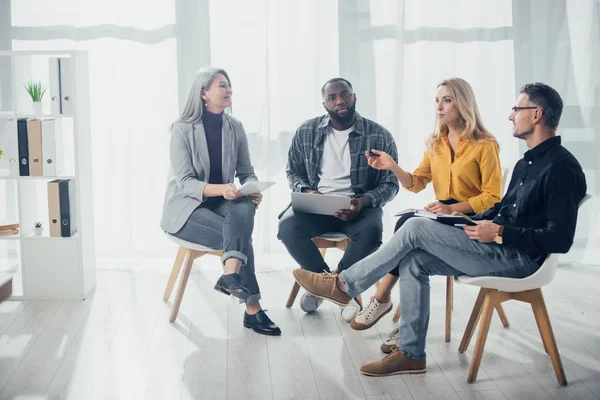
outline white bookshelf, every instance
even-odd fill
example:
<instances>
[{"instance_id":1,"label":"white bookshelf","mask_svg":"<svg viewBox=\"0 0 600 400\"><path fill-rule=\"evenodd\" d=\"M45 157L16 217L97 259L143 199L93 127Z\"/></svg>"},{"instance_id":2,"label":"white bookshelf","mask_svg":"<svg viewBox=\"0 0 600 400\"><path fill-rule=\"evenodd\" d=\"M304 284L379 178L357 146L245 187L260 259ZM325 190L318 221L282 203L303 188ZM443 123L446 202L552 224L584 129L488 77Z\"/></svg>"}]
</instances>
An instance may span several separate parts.
<instances>
[{"instance_id":1,"label":"white bookshelf","mask_svg":"<svg viewBox=\"0 0 600 400\"><path fill-rule=\"evenodd\" d=\"M64 153L64 171L56 176L20 176L9 168L7 157L0 161L0 221L17 221L20 225L20 234L10 236L0 236L0 275L13 275L13 299L84 299L96 287L90 130L88 66L88 57L86 51L0 51L0 59L4 65L10 65L10 71L0 71L0 145L2 145L2 128L8 133L7 121L23 118L54 118L58 129L62 129L63 136L61 145ZM71 179L75 182L75 209L78 231L70 237L49 237L49 226L47 182L58 178ZM71 112L67 114L53 114L50 105L50 58L63 57L71 59L71 74L67 78L71 88ZM41 115L34 115L31 106L31 100L22 85L28 80L41 81L48 90L44 96ZM40 237L33 234L33 226L36 221L42 221L44 232Z\"/></svg>"}]
</instances>

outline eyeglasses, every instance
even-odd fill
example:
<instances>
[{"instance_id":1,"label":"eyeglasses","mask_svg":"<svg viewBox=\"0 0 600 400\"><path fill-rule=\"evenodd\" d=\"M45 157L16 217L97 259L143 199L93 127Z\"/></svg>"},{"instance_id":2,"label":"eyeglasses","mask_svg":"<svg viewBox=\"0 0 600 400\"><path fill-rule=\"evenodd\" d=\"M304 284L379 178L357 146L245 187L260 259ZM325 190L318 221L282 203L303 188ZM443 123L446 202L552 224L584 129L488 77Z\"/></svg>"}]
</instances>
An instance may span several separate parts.
<instances>
[{"instance_id":1,"label":"eyeglasses","mask_svg":"<svg viewBox=\"0 0 600 400\"><path fill-rule=\"evenodd\" d=\"M516 113L517 112L521 110L530 109L536 109L540 107L536 106L526 106L522 107L514 106L512 107L512 111Z\"/></svg>"}]
</instances>

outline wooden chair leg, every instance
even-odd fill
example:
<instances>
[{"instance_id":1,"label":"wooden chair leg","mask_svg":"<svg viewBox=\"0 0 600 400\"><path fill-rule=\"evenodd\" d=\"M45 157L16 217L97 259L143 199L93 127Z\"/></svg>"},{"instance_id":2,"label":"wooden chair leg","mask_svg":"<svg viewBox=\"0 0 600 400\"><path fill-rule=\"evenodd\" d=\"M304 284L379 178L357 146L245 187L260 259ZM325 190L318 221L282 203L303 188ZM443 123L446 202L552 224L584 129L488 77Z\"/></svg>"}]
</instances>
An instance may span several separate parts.
<instances>
[{"instance_id":1,"label":"wooden chair leg","mask_svg":"<svg viewBox=\"0 0 600 400\"><path fill-rule=\"evenodd\" d=\"M448 276L446 282L446 299L445 322L445 342L450 342L451 338L451 322L452 314L451 314L453 307L453 288L454 284L453 277Z\"/></svg>"},{"instance_id":2,"label":"wooden chair leg","mask_svg":"<svg viewBox=\"0 0 600 400\"><path fill-rule=\"evenodd\" d=\"M480 317L481 313L482 306L484 302L486 295L491 289L481 288L475 303L469 320L462 339L458 350L460 353L464 353L468 347Z\"/></svg>"},{"instance_id":3,"label":"wooden chair leg","mask_svg":"<svg viewBox=\"0 0 600 400\"><path fill-rule=\"evenodd\" d=\"M400 305L397 305L397 306L394 313L392 320L395 324L396 323L399 321L400 315Z\"/></svg>"},{"instance_id":4,"label":"wooden chair leg","mask_svg":"<svg viewBox=\"0 0 600 400\"><path fill-rule=\"evenodd\" d=\"M510 325L504 310L502 304L498 303L495 307L499 317L502 323L505 328L508 328Z\"/></svg>"},{"instance_id":5,"label":"wooden chair leg","mask_svg":"<svg viewBox=\"0 0 600 400\"><path fill-rule=\"evenodd\" d=\"M292 307L294 303L300 288L300 285L295 281L292 289L289 295L288 299L286 303L286 308L290 308Z\"/></svg>"},{"instance_id":6,"label":"wooden chair leg","mask_svg":"<svg viewBox=\"0 0 600 400\"><path fill-rule=\"evenodd\" d=\"M533 312L539 327L541 337L551 359L554 370L559 384L563 386L567 385L567 381L560 356L555 339L541 289L537 289L532 292L533 298L531 304Z\"/></svg>"},{"instance_id":7,"label":"wooden chair leg","mask_svg":"<svg viewBox=\"0 0 600 400\"><path fill-rule=\"evenodd\" d=\"M168 281L163 297L163 300L166 301L170 298L174 285L178 276L186 254L187 249L181 246L180 246L177 253Z\"/></svg>"},{"instance_id":8,"label":"wooden chair leg","mask_svg":"<svg viewBox=\"0 0 600 400\"><path fill-rule=\"evenodd\" d=\"M496 301L496 296L497 291L495 290L486 293L481 312L481 318L478 335L467 379L468 383L473 383L476 379L484 349Z\"/></svg>"},{"instance_id":9,"label":"wooden chair leg","mask_svg":"<svg viewBox=\"0 0 600 400\"><path fill-rule=\"evenodd\" d=\"M546 353L549 354L549 352L545 341L543 337L542 336L542 329L539 318L538 313L537 315L534 311L534 315L540 336L542 339L543 346Z\"/></svg>"},{"instance_id":10,"label":"wooden chair leg","mask_svg":"<svg viewBox=\"0 0 600 400\"><path fill-rule=\"evenodd\" d=\"M193 250L188 249L186 253L185 264L181 276L178 288L169 319L170 322L174 322L176 319L178 314L182 299L187 283L191 270L197 252Z\"/></svg>"},{"instance_id":11,"label":"wooden chair leg","mask_svg":"<svg viewBox=\"0 0 600 400\"><path fill-rule=\"evenodd\" d=\"M446 297L447 305L449 305L450 310L453 310L453 302L454 282L454 277L450 276L446 276L447 280L446 284L447 288L446 293Z\"/></svg>"}]
</instances>

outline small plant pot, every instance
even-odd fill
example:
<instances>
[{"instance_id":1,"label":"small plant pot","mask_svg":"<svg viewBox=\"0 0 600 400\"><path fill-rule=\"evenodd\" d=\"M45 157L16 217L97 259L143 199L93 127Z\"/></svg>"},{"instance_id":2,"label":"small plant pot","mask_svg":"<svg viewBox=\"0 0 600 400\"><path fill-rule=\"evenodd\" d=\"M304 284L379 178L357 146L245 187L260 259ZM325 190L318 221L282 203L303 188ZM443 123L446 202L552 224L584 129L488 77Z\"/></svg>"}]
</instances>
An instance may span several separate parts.
<instances>
[{"instance_id":1,"label":"small plant pot","mask_svg":"<svg viewBox=\"0 0 600 400\"><path fill-rule=\"evenodd\" d=\"M32 102L32 104L33 114L37 116L42 114L42 102Z\"/></svg>"},{"instance_id":2,"label":"small plant pot","mask_svg":"<svg viewBox=\"0 0 600 400\"><path fill-rule=\"evenodd\" d=\"M36 236L41 236L43 233L43 227L34 227L33 231Z\"/></svg>"}]
</instances>

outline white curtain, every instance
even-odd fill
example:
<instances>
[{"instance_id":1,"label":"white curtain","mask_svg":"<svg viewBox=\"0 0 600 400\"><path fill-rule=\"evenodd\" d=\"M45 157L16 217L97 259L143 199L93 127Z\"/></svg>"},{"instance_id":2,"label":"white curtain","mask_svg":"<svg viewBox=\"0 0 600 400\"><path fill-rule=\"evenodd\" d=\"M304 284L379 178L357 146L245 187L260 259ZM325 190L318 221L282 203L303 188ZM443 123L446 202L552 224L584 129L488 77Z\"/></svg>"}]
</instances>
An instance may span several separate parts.
<instances>
[{"instance_id":1,"label":"white curtain","mask_svg":"<svg viewBox=\"0 0 600 400\"><path fill-rule=\"evenodd\" d=\"M401 166L411 171L421 159L425 139L433 128L435 85L445 77L460 76L473 85L485 125L500 140L502 165L511 168L525 149L512 135L508 116L521 84L538 79L557 88L565 100L563 143L575 153L587 172L589 191L597 195L599 179L600 97L600 45L598 1L590 0L521 1L493 0L429 1L293 0L172 0L149 4L144 1L30 0L9 2L10 30L0 28L0 35L10 35L11 49L89 49L96 247L98 257L170 256L173 248L158 228L168 167L168 124L175 119L196 69L209 64L227 69L234 87L234 116L242 121L249 135L252 158L259 178L278 182L267 192L257 215L254 238L259 267L271 254L286 254L277 238L277 215L290 200L284 168L291 137L301 122L323 113L320 95L321 84L331 77L342 76L352 81L358 98L357 111L387 127L396 138ZM593 216L590 207L581 216L572 259L597 265L600 238L597 215ZM385 208L384 239L392 233L394 210L426 204L434 198L430 188L417 195L403 191Z\"/></svg>"}]
</instances>

